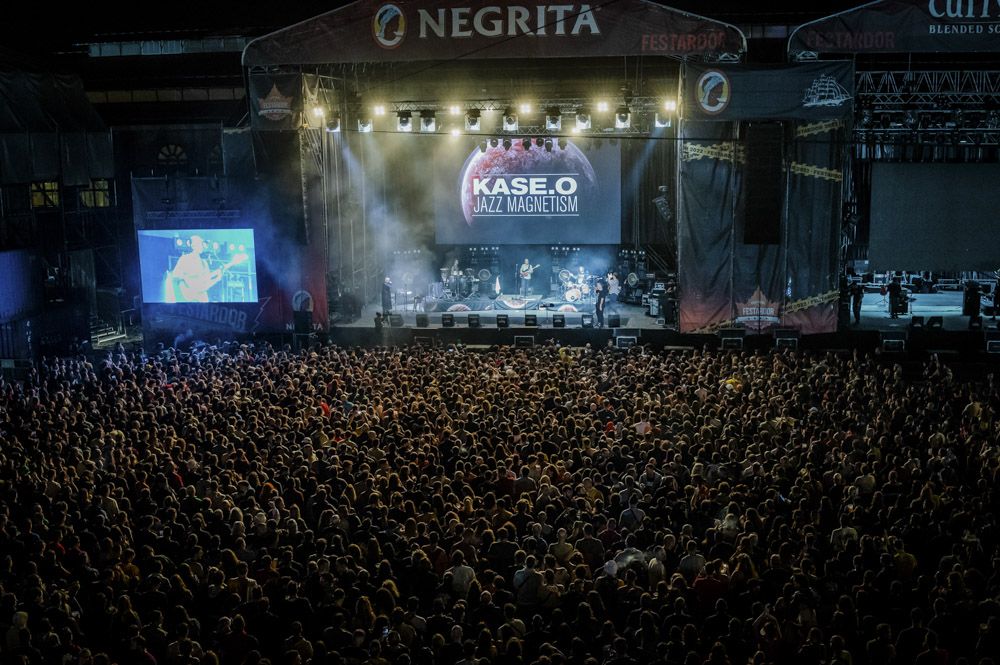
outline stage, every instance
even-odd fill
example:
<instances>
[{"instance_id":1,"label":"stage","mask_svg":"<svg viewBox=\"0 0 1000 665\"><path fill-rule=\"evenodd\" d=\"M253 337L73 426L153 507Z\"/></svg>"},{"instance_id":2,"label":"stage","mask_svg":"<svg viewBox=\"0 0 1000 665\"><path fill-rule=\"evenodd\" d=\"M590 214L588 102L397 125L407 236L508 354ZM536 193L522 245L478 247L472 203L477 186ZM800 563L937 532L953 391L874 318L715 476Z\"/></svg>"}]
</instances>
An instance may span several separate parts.
<instances>
[{"instance_id":1,"label":"stage","mask_svg":"<svg viewBox=\"0 0 1000 665\"><path fill-rule=\"evenodd\" d=\"M561 300L533 296L523 301L523 306L519 308L508 307L513 302L502 297L492 301L467 300L454 302L434 301L427 306L419 304L391 310L401 317L402 326L416 328L469 327L469 318L479 316L479 326L485 328L496 328L498 315L507 317L507 327L524 327L555 328L554 322L563 317L565 328L584 328L585 316L589 321L588 327L598 327L593 303L567 303ZM666 326L661 319L646 314L647 307L609 302L605 310L605 327L645 329L675 329L677 326ZM335 327L372 327L376 313L381 312L381 307L375 303L364 306L361 316L352 320L339 320L334 323ZM442 318L449 315L453 317L451 326L444 326ZM535 325L526 322L530 317L534 317ZM617 317L617 325L612 326L612 317ZM425 315L427 325L420 325ZM418 314L422 318L418 325Z\"/></svg>"}]
</instances>

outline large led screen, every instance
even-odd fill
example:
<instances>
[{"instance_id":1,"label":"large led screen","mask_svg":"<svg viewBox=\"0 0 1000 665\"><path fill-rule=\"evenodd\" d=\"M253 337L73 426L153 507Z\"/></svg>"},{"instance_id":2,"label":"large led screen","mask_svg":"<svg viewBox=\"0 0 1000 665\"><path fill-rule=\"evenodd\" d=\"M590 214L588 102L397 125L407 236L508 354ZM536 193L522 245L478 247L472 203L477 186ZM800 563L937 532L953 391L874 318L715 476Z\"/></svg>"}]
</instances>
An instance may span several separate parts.
<instances>
[{"instance_id":1,"label":"large led screen","mask_svg":"<svg viewBox=\"0 0 1000 665\"><path fill-rule=\"evenodd\" d=\"M621 179L620 148L617 141L513 138L493 138L474 144L462 139L449 149L439 151L435 160L436 198L436 239L439 244L537 244L560 243L589 244L617 244L621 235Z\"/></svg>"},{"instance_id":2,"label":"large led screen","mask_svg":"<svg viewBox=\"0 0 1000 665\"><path fill-rule=\"evenodd\" d=\"M231 303L254 302L258 301L254 237L253 229L195 229L191 230L138 230L138 241L143 299L145 303Z\"/></svg>"}]
</instances>

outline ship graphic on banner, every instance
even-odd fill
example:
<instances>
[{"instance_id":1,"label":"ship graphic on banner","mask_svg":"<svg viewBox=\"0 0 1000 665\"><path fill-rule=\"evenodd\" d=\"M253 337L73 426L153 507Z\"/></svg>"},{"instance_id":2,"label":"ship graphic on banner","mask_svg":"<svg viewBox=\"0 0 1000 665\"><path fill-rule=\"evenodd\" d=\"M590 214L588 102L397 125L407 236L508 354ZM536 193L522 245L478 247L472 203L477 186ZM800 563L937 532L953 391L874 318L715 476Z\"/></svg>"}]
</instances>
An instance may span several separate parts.
<instances>
[{"instance_id":1,"label":"ship graphic on banner","mask_svg":"<svg viewBox=\"0 0 1000 665\"><path fill-rule=\"evenodd\" d=\"M776 325L781 322L779 314L781 304L769 301L758 286L746 303L736 303L737 313L735 323L739 324L748 329L760 332L766 328Z\"/></svg>"},{"instance_id":2,"label":"ship graphic on banner","mask_svg":"<svg viewBox=\"0 0 1000 665\"><path fill-rule=\"evenodd\" d=\"M834 77L825 74L817 77L805 92L803 99L803 106L808 108L819 107L840 107L846 102L851 100L852 96L847 91Z\"/></svg>"}]
</instances>

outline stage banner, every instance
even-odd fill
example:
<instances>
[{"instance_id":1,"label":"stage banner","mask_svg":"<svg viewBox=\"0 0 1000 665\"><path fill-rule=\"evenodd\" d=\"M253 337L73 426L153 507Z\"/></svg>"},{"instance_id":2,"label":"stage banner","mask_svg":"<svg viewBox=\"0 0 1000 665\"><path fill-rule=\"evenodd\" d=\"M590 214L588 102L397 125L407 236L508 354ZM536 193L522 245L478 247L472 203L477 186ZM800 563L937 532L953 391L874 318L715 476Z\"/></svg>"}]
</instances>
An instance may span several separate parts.
<instances>
[{"instance_id":1,"label":"stage banner","mask_svg":"<svg viewBox=\"0 0 1000 665\"><path fill-rule=\"evenodd\" d=\"M678 219L678 269L680 321L680 332L695 332L731 320L733 299L733 256L735 211L741 205L739 200L741 189L737 164L745 159L745 151L736 138L736 127L733 123L682 121L679 128Z\"/></svg>"},{"instance_id":2,"label":"stage banner","mask_svg":"<svg viewBox=\"0 0 1000 665\"><path fill-rule=\"evenodd\" d=\"M650 55L715 58L725 55L738 57L746 51L746 39L734 26L644 0L617 0L613 2L570 4L548 4L543 0L501 0L479 4L439 0L360 0L335 10L251 41L243 52L243 65L250 67L281 65L376 62L408 62L426 60L605 57Z\"/></svg>"},{"instance_id":3,"label":"stage banner","mask_svg":"<svg viewBox=\"0 0 1000 665\"><path fill-rule=\"evenodd\" d=\"M714 65L685 62L682 67L681 99L680 112L683 119L700 121L709 120L722 121L764 119L799 119L810 122L843 117L852 112L853 68L849 61L831 61L777 66Z\"/></svg>"},{"instance_id":4,"label":"stage banner","mask_svg":"<svg viewBox=\"0 0 1000 665\"><path fill-rule=\"evenodd\" d=\"M681 121L680 146L678 233L681 332L711 333L723 327L739 326L751 333L765 333L779 327L794 328L805 334L835 332L837 250L844 143L848 130L840 120L817 123L784 123L783 128L783 194L780 241L770 244L747 241L744 181L749 154L738 124L730 123Z\"/></svg>"},{"instance_id":5,"label":"stage banner","mask_svg":"<svg viewBox=\"0 0 1000 665\"><path fill-rule=\"evenodd\" d=\"M834 332L837 326L838 276L838 253L842 208L842 190L846 152L850 133L849 125L840 119L815 123L798 122L792 125L790 159L785 166L788 191L785 232L787 282L782 326L799 329L803 334Z\"/></svg>"},{"instance_id":6,"label":"stage banner","mask_svg":"<svg viewBox=\"0 0 1000 665\"><path fill-rule=\"evenodd\" d=\"M249 84L249 96L251 115L251 124L254 130L272 131L277 130L294 130L303 126L303 86L302 75L295 73L251 73Z\"/></svg>"},{"instance_id":7,"label":"stage banner","mask_svg":"<svg viewBox=\"0 0 1000 665\"><path fill-rule=\"evenodd\" d=\"M789 39L788 53L794 58L804 53L956 53L997 52L1000 41L1000 4L994 0L883 0L868 3L859 7L802 25L793 32Z\"/></svg>"}]
</instances>

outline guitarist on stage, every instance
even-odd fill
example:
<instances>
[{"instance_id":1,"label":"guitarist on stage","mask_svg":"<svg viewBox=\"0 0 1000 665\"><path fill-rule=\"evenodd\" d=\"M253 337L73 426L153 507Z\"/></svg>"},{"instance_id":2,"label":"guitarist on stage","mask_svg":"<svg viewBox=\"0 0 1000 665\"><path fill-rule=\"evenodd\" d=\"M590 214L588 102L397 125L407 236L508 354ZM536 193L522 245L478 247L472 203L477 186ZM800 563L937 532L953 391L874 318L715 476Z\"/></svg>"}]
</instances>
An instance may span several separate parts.
<instances>
[{"instance_id":1,"label":"guitarist on stage","mask_svg":"<svg viewBox=\"0 0 1000 665\"><path fill-rule=\"evenodd\" d=\"M527 258L525 258L519 269L518 274L521 281L521 295L526 298L531 292L531 279L534 270L538 268L540 264L532 266Z\"/></svg>"},{"instance_id":2,"label":"guitarist on stage","mask_svg":"<svg viewBox=\"0 0 1000 665\"><path fill-rule=\"evenodd\" d=\"M231 262L215 270L210 269L207 260L201 257L206 248L205 242L199 235L192 235L191 240L191 250L179 258L172 274L181 297L177 302L199 302L206 303L210 301L208 291L222 278L224 271L230 267L246 260L247 256L243 254L236 255Z\"/></svg>"}]
</instances>

